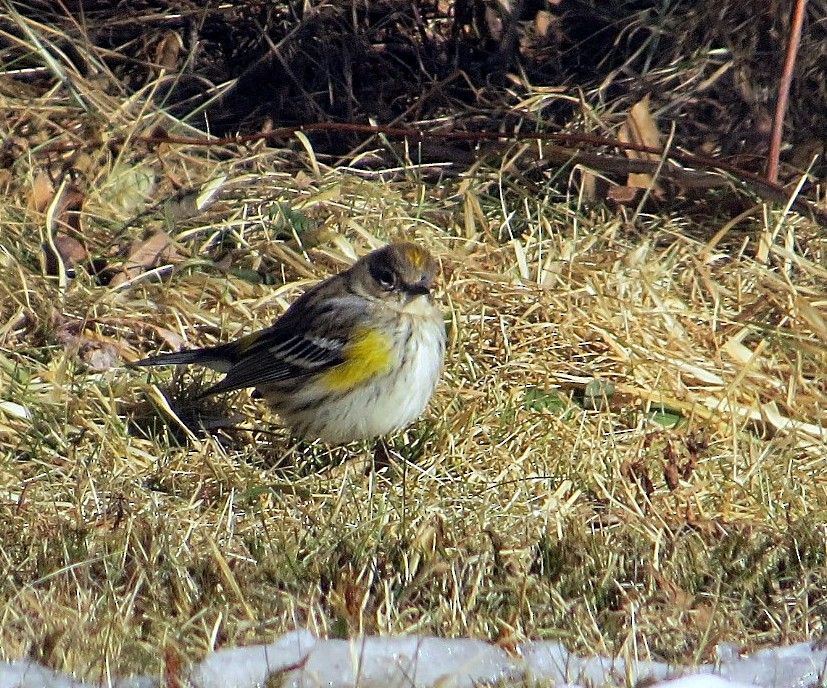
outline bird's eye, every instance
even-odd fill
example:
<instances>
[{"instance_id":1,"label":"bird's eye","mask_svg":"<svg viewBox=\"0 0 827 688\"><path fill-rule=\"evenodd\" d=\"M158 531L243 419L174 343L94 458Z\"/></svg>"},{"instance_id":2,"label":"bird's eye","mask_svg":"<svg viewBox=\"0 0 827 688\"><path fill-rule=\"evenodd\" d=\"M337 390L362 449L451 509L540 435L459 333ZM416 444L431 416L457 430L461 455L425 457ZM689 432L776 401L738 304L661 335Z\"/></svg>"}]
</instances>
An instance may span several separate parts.
<instances>
[{"instance_id":1,"label":"bird's eye","mask_svg":"<svg viewBox=\"0 0 827 688\"><path fill-rule=\"evenodd\" d=\"M390 291L396 286L396 276L392 271L384 269L376 271L375 277L381 288Z\"/></svg>"}]
</instances>

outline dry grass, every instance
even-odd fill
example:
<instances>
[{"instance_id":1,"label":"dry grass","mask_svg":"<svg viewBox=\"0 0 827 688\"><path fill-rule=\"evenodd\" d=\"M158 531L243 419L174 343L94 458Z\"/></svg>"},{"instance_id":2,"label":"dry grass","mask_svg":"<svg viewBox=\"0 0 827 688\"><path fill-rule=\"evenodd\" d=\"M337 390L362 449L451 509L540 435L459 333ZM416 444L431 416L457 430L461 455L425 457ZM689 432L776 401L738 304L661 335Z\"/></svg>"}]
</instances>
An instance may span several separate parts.
<instances>
[{"instance_id":1,"label":"dry grass","mask_svg":"<svg viewBox=\"0 0 827 688\"><path fill-rule=\"evenodd\" d=\"M827 611L823 410L827 404L825 241L820 229L798 216L758 207L725 233L711 198L704 219L583 208L564 177L528 189L497 168L437 184L425 182L414 164L396 175L371 176L288 151L145 145L138 137L166 119L138 98L126 99L75 73L80 103L58 88L20 92L11 81L0 87L0 115L8 125L0 223L0 563L0 653L8 658L28 655L91 680L132 672L160 673L171 655L194 661L215 647L265 641L299 625L329 637L366 633L429 633L513 640L556 637L574 650L673 660L710 659L715 642L732 639L749 647L823 636ZM296 446L246 394L209 410L216 421L243 412L240 426L190 435L165 411L162 393L172 374L133 372L120 364L159 349L211 344L262 326L281 313L304 285L340 269L356 255L402 234L421 242L441 258L450 349L443 384L424 419L392 442L389 464L371 470L371 447ZM70 274L47 275L42 258L52 215L64 218L44 180L69 168L83 201L78 236L97 263ZM135 241L161 230L173 236L177 254L119 284L109 281ZM179 190L196 190L219 179L217 201L203 212L180 213ZM173 397L192 391L189 373L172 383Z\"/></svg>"}]
</instances>

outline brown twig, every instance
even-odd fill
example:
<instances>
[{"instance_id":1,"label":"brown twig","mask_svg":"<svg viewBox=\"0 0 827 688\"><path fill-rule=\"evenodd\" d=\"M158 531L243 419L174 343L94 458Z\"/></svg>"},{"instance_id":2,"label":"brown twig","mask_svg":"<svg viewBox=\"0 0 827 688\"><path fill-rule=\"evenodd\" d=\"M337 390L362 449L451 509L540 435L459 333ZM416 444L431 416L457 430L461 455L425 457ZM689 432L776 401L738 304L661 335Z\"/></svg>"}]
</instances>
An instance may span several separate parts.
<instances>
[{"instance_id":1,"label":"brown twig","mask_svg":"<svg viewBox=\"0 0 827 688\"><path fill-rule=\"evenodd\" d=\"M245 144L263 140L275 140L287 138L299 131L306 133L323 132L335 132L383 135L395 138L428 139L434 140L475 142L486 141L516 141L533 140L550 141L573 145L596 146L650 153L661 156L665 153L662 149L631 142L622 142L612 138L582 134L539 132L449 131L424 131L412 128L351 123L321 122L280 128L265 132L220 138L171 136L163 132L139 138L146 143L157 144L167 143L196 146ZM738 180L758 196L774 202L788 202L789 194L784 187L759 175L744 170L716 158L677 151L670 151L668 157L672 160L691 167L726 172ZM803 198L794 198L791 206L800 212L811 213L823 224L827 223L827 216L812 202ZM596 158L591 158L587 164L600 168Z\"/></svg>"},{"instance_id":2,"label":"brown twig","mask_svg":"<svg viewBox=\"0 0 827 688\"><path fill-rule=\"evenodd\" d=\"M769 182L776 183L778 177L780 150L782 138L784 119L787 107L795 63L800 43L806 4L806 0L796 0L785 63L779 84L779 91L773 121L767 164L766 177Z\"/></svg>"},{"instance_id":3,"label":"brown twig","mask_svg":"<svg viewBox=\"0 0 827 688\"><path fill-rule=\"evenodd\" d=\"M534 140L554 142L576 147L569 149L547 149L545 153L558 160L565 156L569 162L581 162L597 169L603 169L600 160L602 154L579 151L581 147L602 147L643 152L663 156L665 152L661 148L599 136L570 133L477 131L427 131L404 127L335 122L320 122L278 128L269 131L224 137L195 137L170 135L161 129L151 135L133 137L150 145L171 144L197 146L244 145L258 141L287 139L297 132L310 133L332 132L386 136L399 139L455 141L470 142L492 141L505 142ZM673 163L669 168L670 176L677 181L685 181L696 187L703 183L697 172L697 168L728 173L756 195L771 202L789 203L789 192L778 183L713 157L671 150L667 156ZM814 202L802 197L792 199L791 206L799 212L810 213L820 224L827 225L827 216ZM41 146L38 153L72 150L78 146L58 142ZM124 139L116 137L110 140L110 145L119 145ZM614 163L607 163L606 171L613 171ZM674 163L679 163L693 169L680 169Z\"/></svg>"}]
</instances>

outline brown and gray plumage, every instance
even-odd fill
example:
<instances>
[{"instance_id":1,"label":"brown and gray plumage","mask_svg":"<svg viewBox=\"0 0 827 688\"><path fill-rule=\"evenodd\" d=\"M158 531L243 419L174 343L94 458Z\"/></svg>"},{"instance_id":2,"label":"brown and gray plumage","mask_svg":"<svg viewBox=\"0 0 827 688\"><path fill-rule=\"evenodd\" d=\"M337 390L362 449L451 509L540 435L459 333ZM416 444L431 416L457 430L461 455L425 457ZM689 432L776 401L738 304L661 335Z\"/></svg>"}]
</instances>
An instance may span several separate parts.
<instances>
[{"instance_id":1,"label":"brown and gray plumage","mask_svg":"<svg viewBox=\"0 0 827 688\"><path fill-rule=\"evenodd\" d=\"M338 444L383 435L407 426L421 414L433 394L441 372L445 348L445 331L442 315L435 306L431 292L438 270L436 261L424 248L409 242L392 243L359 259L351 268L308 289L272 326L223 345L149 357L133 364L140 366L179 364L202 364L227 375L205 392L209 395L253 386L292 431L301 436Z\"/></svg>"}]
</instances>

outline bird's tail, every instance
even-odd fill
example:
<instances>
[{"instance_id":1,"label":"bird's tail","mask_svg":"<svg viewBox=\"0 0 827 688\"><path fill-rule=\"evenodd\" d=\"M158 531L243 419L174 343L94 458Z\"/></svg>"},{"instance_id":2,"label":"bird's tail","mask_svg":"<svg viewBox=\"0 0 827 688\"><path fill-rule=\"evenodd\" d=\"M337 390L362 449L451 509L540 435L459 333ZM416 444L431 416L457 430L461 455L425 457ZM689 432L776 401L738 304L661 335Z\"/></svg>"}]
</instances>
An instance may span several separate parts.
<instances>
[{"instance_id":1,"label":"bird's tail","mask_svg":"<svg viewBox=\"0 0 827 688\"><path fill-rule=\"evenodd\" d=\"M227 373L234 363L233 351L226 345L156 355L142 359L131 364L133 366L147 366L193 364L205 366L217 371Z\"/></svg>"}]
</instances>

